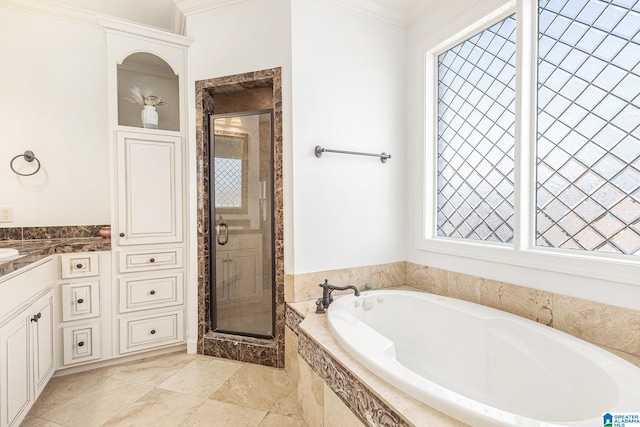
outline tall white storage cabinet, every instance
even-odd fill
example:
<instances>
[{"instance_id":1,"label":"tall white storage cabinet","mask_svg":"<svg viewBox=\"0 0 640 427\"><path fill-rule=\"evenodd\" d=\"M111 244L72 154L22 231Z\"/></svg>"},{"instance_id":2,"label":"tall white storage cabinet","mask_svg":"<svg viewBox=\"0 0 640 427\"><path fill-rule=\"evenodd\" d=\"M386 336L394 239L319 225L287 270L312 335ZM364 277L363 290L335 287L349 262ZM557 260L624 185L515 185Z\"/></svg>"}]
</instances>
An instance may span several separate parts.
<instances>
[{"instance_id":1,"label":"tall white storage cabinet","mask_svg":"<svg viewBox=\"0 0 640 427\"><path fill-rule=\"evenodd\" d=\"M112 254L113 348L115 357L185 344L185 287L188 263L185 258L188 246L186 217L188 204L184 197L187 193L186 136L187 127L186 84L187 50L192 40L182 36L117 20L100 19L105 34L108 54L109 124L113 167L112 172ZM151 109L160 116L143 126L142 120ZM128 102L137 95L138 100L144 99L143 106ZM160 99L164 102L152 109Z\"/></svg>"}]
</instances>

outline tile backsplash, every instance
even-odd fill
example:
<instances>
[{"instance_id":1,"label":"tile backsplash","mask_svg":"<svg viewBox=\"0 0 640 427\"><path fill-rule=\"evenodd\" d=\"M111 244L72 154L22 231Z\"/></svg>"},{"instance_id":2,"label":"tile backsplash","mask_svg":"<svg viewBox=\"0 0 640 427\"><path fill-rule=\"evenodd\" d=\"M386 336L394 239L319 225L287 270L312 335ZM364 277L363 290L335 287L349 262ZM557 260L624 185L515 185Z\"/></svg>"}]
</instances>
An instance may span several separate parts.
<instances>
[{"instance_id":1,"label":"tile backsplash","mask_svg":"<svg viewBox=\"0 0 640 427\"><path fill-rule=\"evenodd\" d=\"M99 237L99 230L106 225L82 225L78 226L53 226L31 227L10 227L0 228L0 240L28 240L43 239L74 238Z\"/></svg>"}]
</instances>

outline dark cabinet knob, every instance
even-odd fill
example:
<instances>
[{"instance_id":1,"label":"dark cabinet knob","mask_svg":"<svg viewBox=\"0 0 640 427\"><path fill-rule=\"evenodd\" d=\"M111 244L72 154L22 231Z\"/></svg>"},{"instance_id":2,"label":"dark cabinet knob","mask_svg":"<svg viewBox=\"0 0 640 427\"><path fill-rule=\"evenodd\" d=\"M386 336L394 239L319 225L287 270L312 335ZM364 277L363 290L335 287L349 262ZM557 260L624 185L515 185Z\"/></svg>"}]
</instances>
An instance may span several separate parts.
<instances>
[{"instance_id":1,"label":"dark cabinet knob","mask_svg":"<svg viewBox=\"0 0 640 427\"><path fill-rule=\"evenodd\" d=\"M79 262L76 266L77 269L81 269L83 266L84 265L80 263Z\"/></svg>"},{"instance_id":2,"label":"dark cabinet knob","mask_svg":"<svg viewBox=\"0 0 640 427\"><path fill-rule=\"evenodd\" d=\"M81 304L85 301L81 298L77 300L78 305L79 304Z\"/></svg>"},{"instance_id":3,"label":"dark cabinet knob","mask_svg":"<svg viewBox=\"0 0 640 427\"><path fill-rule=\"evenodd\" d=\"M119 236L121 237L125 237L125 233L120 233Z\"/></svg>"},{"instance_id":4,"label":"dark cabinet knob","mask_svg":"<svg viewBox=\"0 0 640 427\"><path fill-rule=\"evenodd\" d=\"M155 258L150 258L149 262L154 263L155 262Z\"/></svg>"},{"instance_id":5,"label":"dark cabinet knob","mask_svg":"<svg viewBox=\"0 0 640 427\"><path fill-rule=\"evenodd\" d=\"M81 341L77 343L78 347L80 347L84 346L85 343L82 341Z\"/></svg>"},{"instance_id":6,"label":"dark cabinet knob","mask_svg":"<svg viewBox=\"0 0 640 427\"><path fill-rule=\"evenodd\" d=\"M151 290L150 293L151 295L155 295L156 291L155 290Z\"/></svg>"},{"instance_id":7,"label":"dark cabinet knob","mask_svg":"<svg viewBox=\"0 0 640 427\"><path fill-rule=\"evenodd\" d=\"M149 332L153 335L157 332L155 331L157 330L153 329Z\"/></svg>"},{"instance_id":8,"label":"dark cabinet knob","mask_svg":"<svg viewBox=\"0 0 640 427\"><path fill-rule=\"evenodd\" d=\"M31 322L38 322L39 316L40 315L34 315L31 319L30 318Z\"/></svg>"}]
</instances>

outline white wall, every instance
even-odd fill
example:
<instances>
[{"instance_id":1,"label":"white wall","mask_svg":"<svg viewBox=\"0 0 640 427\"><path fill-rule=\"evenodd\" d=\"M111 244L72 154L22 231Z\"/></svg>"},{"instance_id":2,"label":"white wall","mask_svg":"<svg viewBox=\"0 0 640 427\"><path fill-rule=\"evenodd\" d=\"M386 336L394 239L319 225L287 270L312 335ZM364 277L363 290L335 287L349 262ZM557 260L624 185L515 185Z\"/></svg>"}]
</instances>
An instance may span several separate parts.
<instances>
[{"instance_id":1,"label":"white wall","mask_svg":"<svg viewBox=\"0 0 640 427\"><path fill-rule=\"evenodd\" d=\"M409 121L409 134L407 150L407 191L409 196L407 200L407 233L406 237L407 261L491 279L628 308L640 309L640 285L586 277L576 274L567 274L550 271L543 266L536 268L520 267L501 262L492 262L439 253L434 251L416 249L416 241L421 239L422 231L422 206L424 198L423 192L428 194L432 189L422 189L425 159L428 155L424 154L425 104L424 51L449 38L489 13L506 4L508 0L457 0L453 2L442 2L409 28L407 48L408 92L407 106Z\"/></svg>"},{"instance_id":2,"label":"white wall","mask_svg":"<svg viewBox=\"0 0 640 427\"><path fill-rule=\"evenodd\" d=\"M106 57L104 40L97 25L92 26L19 11L0 6L0 138L0 207L14 207L14 223L0 224L1 227L98 224L110 223L109 194L109 158L107 126ZM28 149L33 151L42 164L42 170L32 177L19 177L9 169L9 160ZM20 157L15 164L28 169Z\"/></svg>"},{"instance_id":3,"label":"white wall","mask_svg":"<svg viewBox=\"0 0 640 427\"><path fill-rule=\"evenodd\" d=\"M195 159L195 81L278 67L282 67L282 75L284 162L284 193L285 203L284 211L285 266L291 266L294 254L292 237L293 221L293 205L287 201L292 199L292 180L286 178L291 176L292 162L291 139L291 45L290 0L251 0L186 17L186 35L195 39L189 50L189 85L191 89L188 100L190 121L190 155ZM196 208L195 191L192 191L191 209L192 215L192 223L196 225L195 216ZM191 179L195 180L195 172Z\"/></svg>"},{"instance_id":4,"label":"white wall","mask_svg":"<svg viewBox=\"0 0 640 427\"><path fill-rule=\"evenodd\" d=\"M405 144L404 97L404 54L405 34L403 29L369 16L320 0L294 0L292 4L293 80L293 163L295 242L295 263L292 271L299 273L386 263L404 260L404 148ZM374 158L325 153L320 160L313 155L316 144L331 149L391 154L392 158L385 164Z\"/></svg>"},{"instance_id":5,"label":"white wall","mask_svg":"<svg viewBox=\"0 0 640 427\"><path fill-rule=\"evenodd\" d=\"M284 197L285 201L285 271L290 274L392 262L403 260L404 206L403 186L404 106L404 30L379 20L318 0L252 0L187 17L187 35L195 39L189 53L190 86L197 80L283 66ZM328 148L391 153L394 157L385 165L373 158L343 156L327 154L321 159L314 158L314 145L322 145Z\"/></svg>"}]
</instances>

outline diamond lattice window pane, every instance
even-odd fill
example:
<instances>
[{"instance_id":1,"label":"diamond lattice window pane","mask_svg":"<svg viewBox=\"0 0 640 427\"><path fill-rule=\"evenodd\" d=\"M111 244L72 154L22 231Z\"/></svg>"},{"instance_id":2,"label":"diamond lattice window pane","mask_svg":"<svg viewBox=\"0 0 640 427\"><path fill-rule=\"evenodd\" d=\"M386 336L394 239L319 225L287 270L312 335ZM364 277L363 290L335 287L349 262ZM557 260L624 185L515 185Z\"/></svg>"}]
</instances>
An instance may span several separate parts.
<instances>
[{"instance_id":1,"label":"diamond lattice window pane","mask_svg":"<svg viewBox=\"0 0 640 427\"><path fill-rule=\"evenodd\" d=\"M539 0L538 126L537 167L537 245L541 246L626 254L640 254L640 119L640 1L560 0Z\"/></svg>"},{"instance_id":2,"label":"diamond lattice window pane","mask_svg":"<svg viewBox=\"0 0 640 427\"><path fill-rule=\"evenodd\" d=\"M508 243L513 240L513 206L515 67L515 14L438 56L438 191L437 232L439 236Z\"/></svg>"},{"instance_id":3,"label":"diamond lattice window pane","mask_svg":"<svg viewBox=\"0 0 640 427\"><path fill-rule=\"evenodd\" d=\"M218 208L242 208L242 159L216 157L214 162L215 174L215 206Z\"/></svg>"}]
</instances>

